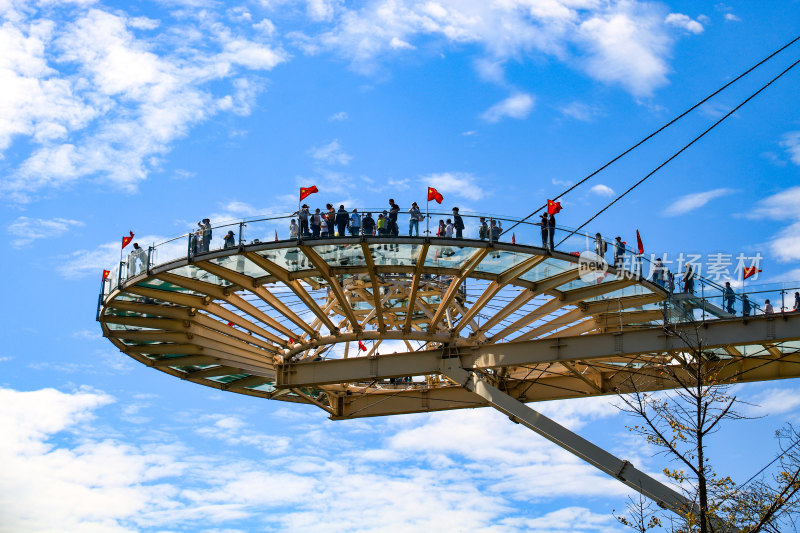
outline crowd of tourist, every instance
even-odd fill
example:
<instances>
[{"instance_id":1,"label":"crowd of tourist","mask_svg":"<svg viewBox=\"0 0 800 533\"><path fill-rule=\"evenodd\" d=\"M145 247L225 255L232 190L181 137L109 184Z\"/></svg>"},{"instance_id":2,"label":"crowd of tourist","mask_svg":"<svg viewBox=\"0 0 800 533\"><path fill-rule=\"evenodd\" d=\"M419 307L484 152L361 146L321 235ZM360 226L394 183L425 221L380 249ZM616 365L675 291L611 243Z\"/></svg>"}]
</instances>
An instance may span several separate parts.
<instances>
[{"instance_id":1,"label":"crowd of tourist","mask_svg":"<svg viewBox=\"0 0 800 533\"><path fill-rule=\"evenodd\" d=\"M355 208L348 211L343 204L337 209L329 202L324 209L316 208L312 211L308 204L303 204L290 220L289 239L361 236L397 237L401 234L398 219L401 209L394 199L389 199L387 208L373 216L373 211L361 213ZM691 264L687 264L679 281L659 257L651 265L650 280L672 293L679 292L694 294L696 274ZM452 218L439 219L432 233L428 228L422 232L438 237L462 239L466 228L458 207L452 207ZM740 300L742 316L746 317L757 313L747 294L737 296L729 281L721 290L722 308L725 313L736 315L736 299ZM210 251L212 228L209 217L197 222L197 227L189 236L189 255L194 255ZM545 211L536 225L540 226L542 248L549 252L555 250L556 216ZM500 220L479 217L477 237L481 240L498 241L504 231ZM148 266L148 251L134 243L127 262L130 276L144 271ZM420 223L433 218L423 213L415 201L408 210L408 236L420 236ZM611 245L613 256L612 264L616 268L624 267L627 248L618 235ZM596 254L605 261L609 246L600 233L596 233L594 246ZM223 236L223 248L233 248L237 246L237 238L232 229ZM792 311L800 313L800 292L795 292ZM774 313L774 308L769 298L764 303L763 314ZM638 263L634 262L633 269L641 272L641 258ZM389 245L396 251L399 245Z\"/></svg>"},{"instance_id":2,"label":"crowd of tourist","mask_svg":"<svg viewBox=\"0 0 800 533\"><path fill-rule=\"evenodd\" d=\"M337 210L330 202L323 208L310 208L308 204L303 204L290 223L289 238L327 238L365 235L370 236L395 237L400 235L398 216L402 208L393 199L388 199L389 207L380 212L369 212L359 213L358 209L347 210L343 204ZM439 237L463 238L465 226L458 207L452 207L452 218L441 219L436 227L435 235ZM420 222L427 220L416 201L411 206L408 210L408 236L420 236ZM495 233L499 237L501 229ZM488 238L488 233L482 239Z\"/></svg>"}]
</instances>

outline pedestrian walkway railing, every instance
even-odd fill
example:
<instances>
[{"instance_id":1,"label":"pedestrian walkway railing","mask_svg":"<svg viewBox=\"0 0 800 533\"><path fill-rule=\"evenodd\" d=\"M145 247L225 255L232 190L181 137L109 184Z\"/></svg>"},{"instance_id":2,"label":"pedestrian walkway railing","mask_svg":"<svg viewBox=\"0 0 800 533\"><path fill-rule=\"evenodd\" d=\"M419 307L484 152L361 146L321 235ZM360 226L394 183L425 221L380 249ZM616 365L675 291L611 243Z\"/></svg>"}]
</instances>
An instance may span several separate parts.
<instances>
[{"instance_id":1,"label":"pedestrian walkway railing","mask_svg":"<svg viewBox=\"0 0 800 533\"><path fill-rule=\"evenodd\" d=\"M491 214L461 212L464 228L460 231L461 238L496 243L511 243L546 249L568 236L558 247L558 251L578 256L589 251L601 256L611 264L660 284L675 295L667 304L672 310L671 316L680 316L674 310L683 310L683 319L707 319L737 314L721 312L729 308L722 285L696 275L692 295L686 295L682 283L683 273L676 273L674 287L670 284L666 269L659 269L651 257L621 242L585 232L574 232L573 228L558 225L554 228L544 228L536 222ZM335 224L333 230L317 237L300 229L305 227L296 213L237 220L211 226L210 230L199 227L194 231L133 251L116 266L102 285L101 300L124 281L155 266L182 259L191 260L208 252L274 241L293 242L315 239L332 239L365 235L365 218L368 212L377 225L379 215L390 216L383 208L356 208L356 212L362 221L356 228L349 223L341 228ZM367 235L386 238L411 236L428 237L432 239L447 238L439 235L440 221L445 224L455 221L452 211L421 212L421 220L413 221L409 212L398 213L396 223L388 225L390 230L380 231L375 228ZM794 287L771 287L753 292L753 297L749 297L750 314L762 313L766 307L765 300L769 299L775 312L794 310ZM733 306L740 316L747 307L741 289L735 291ZM292 220L297 224L297 237L290 236ZM512 232L503 234L503 230L516 224ZM458 230L453 229L452 238L458 238Z\"/></svg>"},{"instance_id":2,"label":"pedestrian walkway railing","mask_svg":"<svg viewBox=\"0 0 800 533\"><path fill-rule=\"evenodd\" d=\"M290 237L290 224L293 219L301 227L296 213L225 222L212 226L210 232L206 233L201 229L157 243L153 243L139 252L131 253L116 266L109 277L110 283L105 289L106 293L115 288L119 282L127 279L153 266L222 249L231 245L235 247L266 242L307 240L315 237L299 231L298 237ZM524 221L511 217L480 213L461 213L464 225L460 238L509 243L547 248L573 232L572 228L558 225L551 231L531 221ZM618 247L612 240L600 238L595 234L576 232L558 246L558 250L576 255L586 251L598 252L602 250L612 264L615 256L619 258L620 265L630 271L640 271L646 278L653 272L650 257L637 255L629 246ZM413 236L439 238L439 222L454 221L453 212L431 211L420 215L424 219L413 222L408 212L398 213L395 231L382 233L375 229L368 235L381 236ZM335 224L334 231L323 234L318 238L336 238L342 236L364 235L364 223L356 229L348 224L344 229L344 235L339 235L339 229ZM356 208L358 215L362 220L368 212L376 223L379 215L390 216L382 208ZM503 234L504 229L518 223L512 232ZM452 237L457 238L458 230L453 229Z\"/></svg>"},{"instance_id":3,"label":"pedestrian walkway railing","mask_svg":"<svg viewBox=\"0 0 800 533\"><path fill-rule=\"evenodd\" d=\"M759 284L743 282L732 283L730 289L715 281L697 276L691 290L687 291L683 285L676 288L668 302L673 310L683 310L691 313L683 320L706 320L718 318L745 317L771 313L800 312L800 282L766 283ZM673 313L672 316L680 317L680 313ZM682 273L675 277L682 278Z\"/></svg>"}]
</instances>

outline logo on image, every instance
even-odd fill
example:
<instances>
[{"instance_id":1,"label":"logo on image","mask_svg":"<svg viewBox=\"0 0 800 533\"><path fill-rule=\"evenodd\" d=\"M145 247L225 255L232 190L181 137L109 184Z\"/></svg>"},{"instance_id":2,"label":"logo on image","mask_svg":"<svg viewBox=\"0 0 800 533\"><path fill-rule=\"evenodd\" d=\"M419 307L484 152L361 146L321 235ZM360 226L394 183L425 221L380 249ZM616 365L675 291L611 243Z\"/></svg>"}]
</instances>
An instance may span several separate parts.
<instances>
[{"instance_id":1,"label":"logo on image","mask_svg":"<svg viewBox=\"0 0 800 533\"><path fill-rule=\"evenodd\" d=\"M580 279L585 282L594 283L603 279L607 273L609 265L604 259L594 252L588 251L584 251L580 253L578 265Z\"/></svg>"}]
</instances>

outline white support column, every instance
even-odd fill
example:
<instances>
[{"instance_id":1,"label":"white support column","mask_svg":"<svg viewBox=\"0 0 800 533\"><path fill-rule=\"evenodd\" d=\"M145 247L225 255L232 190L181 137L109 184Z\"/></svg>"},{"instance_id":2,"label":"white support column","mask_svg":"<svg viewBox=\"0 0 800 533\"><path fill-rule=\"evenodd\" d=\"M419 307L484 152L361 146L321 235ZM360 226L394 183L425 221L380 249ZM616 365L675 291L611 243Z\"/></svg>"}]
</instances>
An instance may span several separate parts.
<instances>
[{"instance_id":1,"label":"white support column","mask_svg":"<svg viewBox=\"0 0 800 533\"><path fill-rule=\"evenodd\" d=\"M442 358L441 373L488 401L491 406L509 416L513 422L518 422L608 474L618 479L633 489L656 502L659 506L677 513L682 509L692 508L693 503L667 486L635 468L630 462L620 459L496 388L485 381L476 373L461 368L459 357Z\"/></svg>"}]
</instances>

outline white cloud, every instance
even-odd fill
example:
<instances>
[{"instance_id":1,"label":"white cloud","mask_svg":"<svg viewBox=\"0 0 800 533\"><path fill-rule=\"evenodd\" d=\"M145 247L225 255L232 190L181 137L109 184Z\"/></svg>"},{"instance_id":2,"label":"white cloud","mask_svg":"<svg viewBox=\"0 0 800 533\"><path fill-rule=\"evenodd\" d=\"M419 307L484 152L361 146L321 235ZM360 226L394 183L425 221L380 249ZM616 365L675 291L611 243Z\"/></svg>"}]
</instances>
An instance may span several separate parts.
<instances>
[{"instance_id":1,"label":"white cloud","mask_svg":"<svg viewBox=\"0 0 800 533\"><path fill-rule=\"evenodd\" d=\"M12 223L7 228L9 233L18 238L11 240L11 245L15 247L20 248L30 244L39 239L60 237L69 231L74 228L84 226L83 222L71 219L57 218L49 219L29 218L24 216L20 216Z\"/></svg>"},{"instance_id":2,"label":"white cloud","mask_svg":"<svg viewBox=\"0 0 800 533\"><path fill-rule=\"evenodd\" d=\"M279 437L262 434L251 429L240 417L227 415L212 415L202 419L195 431L205 437L220 440L231 446L243 445L256 447L269 455L279 454L288 451L290 442L286 436Z\"/></svg>"},{"instance_id":3,"label":"white cloud","mask_svg":"<svg viewBox=\"0 0 800 533\"><path fill-rule=\"evenodd\" d=\"M309 153L313 159L331 165L335 164L344 165L348 165L352 158L352 156L343 151L337 139L334 140L327 143L311 149Z\"/></svg>"},{"instance_id":4,"label":"white cloud","mask_svg":"<svg viewBox=\"0 0 800 533\"><path fill-rule=\"evenodd\" d=\"M465 2L458 0L440 0L436 2L419 2L415 0L371 0L356 8L341 7L334 16L332 28L318 35L294 34L297 44L309 53L332 50L349 59L353 68L366 73L374 71L382 57L397 50L426 45L441 47L441 42L454 46L474 44L482 48L485 57L474 63L483 79L502 82L504 61L523 57L551 57L582 69L596 79L620 85L637 95L646 95L666 83L667 59L671 43L663 8L656 4L635 3L625 0L598 2L590 0L550 0L546 1L512 0L501 2Z\"/></svg>"},{"instance_id":5,"label":"white cloud","mask_svg":"<svg viewBox=\"0 0 800 533\"><path fill-rule=\"evenodd\" d=\"M747 214L751 218L765 218L778 220L795 218L800 219L800 186L796 186L784 190L769 196L758 201L753 209Z\"/></svg>"},{"instance_id":6,"label":"white cloud","mask_svg":"<svg viewBox=\"0 0 800 533\"><path fill-rule=\"evenodd\" d=\"M106 393L85 390L67 393L50 389L28 392L0 388L0 459L5 469L0 481L0 514L9 530L39 532L58 530L71 531L209 530L234 531L244 522L269 530L302 531L418 531L422 530L506 532L539 531L614 531L613 518L606 512L596 513L584 507L551 505L546 513L528 504L562 497L583 501L586 497L621 500L629 491L624 486L492 410L484 409L366 421L334 423L322 419L302 421L321 425L289 434L291 427L274 427L269 435L256 433L239 415L207 415L191 425L191 447L180 442L180 425L170 421L168 434L152 422L128 432L126 426L104 427L111 422L141 424L142 416L160 402L126 402L117 408ZM243 458L242 448L261 447L278 439L282 445L253 461ZM350 446L365 431L377 436L380 442ZM224 454L201 449L216 440L225 444ZM575 415L585 420L590 417L577 408ZM182 418L192 418L191 413L177 413ZM375 491L375 479L380 481L381 490Z\"/></svg>"},{"instance_id":7,"label":"white cloud","mask_svg":"<svg viewBox=\"0 0 800 533\"><path fill-rule=\"evenodd\" d=\"M584 103L575 101L569 104L559 107L559 111L563 114L574 119L586 122L588 122L601 115L601 111L594 107Z\"/></svg>"},{"instance_id":8,"label":"white cloud","mask_svg":"<svg viewBox=\"0 0 800 533\"><path fill-rule=\"evenodd\" d=\"M427 175L421 178L420 182L426 186L431 186L435 188L446 197L449 194L471 200L480 200L486 196L484 189L478 183L478 179L474 176L468 173L458 172L446 172Z\"/></svg>"},{"instance_id":9,"label":"white cloud","mask_svg":"<svg viewBox=\"0 0 800 533\"><path fill-rule=\"evenodd\" d=\"M296 196L292 195L291 197L285 199L288 203L264 207L258 207L242 201L232 200L220 205L220 211L216 211L209 215L212 225L224 223L231 221L239 221L248 218L269 216L273 216L280 213L285 213L291 209L296 210ZM280 200L278 197L274 199ZM191 228L194 229L194 224Z\"/></svg>"},{"instance_id":10,"label":"white cloud","mask_svg":"<svg viewBox=\"0 0 800 533\"><path fill-rule=\"evenodd\" d=\"M586 70L591 76L604 82L620 84L633 94L639 96L649 96L654 89L667 83L668 67L666 61L671 43L669 35L662 28L663 23L656 12L644 5L627 2L618 2L610 11L594 14L579 25L579 33L590 52L584 59Z\"/></svg>"},{"instance_id":11,"label":"white cloud","mask_svg":"<svg viewBox=\"0 0 800 533\"><path fill-rule=\"evenodd\" d=\"M102 244L92 249L81 249L64 256L58 258L58 265L54 268L61 276L67 279L78 279L89 275L101 276L103 269L111 269L119 264L120 258L121 236L119 240ZM166 243L157 247L153 261L156 264L187 256L187 243L183 238L168 242L166 237L155 235L135 235L133 242L138 242L145 250L153 243ZM127 256L132 248L129 246L124 250L123 259ZM215 235L215 238L221 239L223 237Z\"/></svg>"},{"instance_id":12,"label":"white cloud","mask_svg":"<svg viewBox=\"0 0 800 533\"><path fill-rule=\"evenodd\" d=\"M687 15L678 13L670 13L665 20L666 23L674 26L682 28L687 31L695 34L699 34L703 32L704 28L700 22L692 19Z\"/></svg>"},{"instance_id":13,"label":"white cloud","mask_svg":"<svg viewBox=\"0 0 800 533\"><path fill-rule=\"evenodd\" d=\"M725 13L724 17L726 21L736 22L741 21L740 17L732 13Z\"/></svg>"},{"instance_id":14,"label":"white cloud","mask_svg":"<svg viewBox=\"0 0 800 533\"><path fill-rule=\"evenodd\" d=\"M800 259L800 186L795 186L759 200L754 207L748 214L748 218L779 220L792 220L791 224L783 228L769 239L768 245L772 253L781 261L791 261Z\"/></svg>"},{"instance_id":15,"label":"white cloud","mask_svg":"<svg viewBox=\"0 0 800 533\"><path fill-rule=\"evenodd\" d=\"M747 416L756 417L781 414L793 411L800 407L800 397L797 390L793 389L769 389L760 393L754 398L748 402Z\"/></svg>"},{"instance_id":16,"label":"white cloud","mask_svg":"<svg viewBox=\"0 0 800 533\"><path fill-rule=\"evenodd\" d=\"M598 184L591 187L590 190L591 192L600 196L610 197L614 195L614 190L611 188L603 184Z\"/></svg>"},{"instance_id":17,"label":"white cloud","mask_svg":"<svg viewBox=\"0 0 800 533\"><path fill-rule=\"evenodd\" d=\"M46 16L33 10L13 11L13 21L0 26L0 46L5 51L0 61L0 152L8 148L16 137L25 137L34 141L26 159L0 180L0 190L14 200L25 201L42 188L62 187L86 178L102 179L103 183L130 191L154 169L174 141L186 135L190 127L220 112L249 113L261 85L240 69L269 70L288 58L282 51L237 35L228 27L213 20L211 11L194 24L184 17L180 31L172 27L151 34L161 22L90 7L82 7ZM219 81L228 81L228 85L218 84L222 94L213 94L206 86Z\"/></svg>"},{"instance_id":18,"label":"white cloud","mask_svg":"<svg viewBox=\"0 0 800 533\"><path fill-rule=\"evenodd\" d=\"M412 50L416 48L416 47L409 43L396 37L392 37L390 41L389 46L393 49L397 50L401 49Z\"/></svg>"},{"instance_id":19,"label":"white cloud","mask_svg":"<svg viewBox=\"0 0 800 533\"><path fill-rule=\"evenodd\" d=\"M488 122L495 123L506 117L518 119L522 119L526 118L534 106L535 100L532 95L524 93L517 93L494 105L482 114L482 118Z\"/></svg>"},{"instance_id":20,"label":"white cloud","mask_svg":"<svg viewBox=\"0 0 800 533\"><path fill-rule=\"evenodd\" d=\"M769 247L772 253L777 257L779 261L795 261L800 260L800 220L784 228L770 239L769 243Z\"/></svg>"},{"instance_id":21,"label":"white cloud","mask_svg":"<svg viewBox=\"0 0 800 533\"><path fill-rule=\"evenodd\" d=\"M329 21L333 18L334 13L341 1L336 0L307 0L307 12L310 19L316 22Z\"/></svg>"},{"instance_id":22,"label":"white cloud","mask_svg":"<svg viewBox=\"0 0 800 533\"><path fill-rule=\"evenodd\" d=\"M335 113L328 118L329 121L334 122L344 121L348 120L349 117L347 113L343 111L342 111Z\"/></svg>"},{"instance_id":23,"label":"white cloud","mask_svg":"<svg viewBox=\"0 0 800 533\"><path fill-rule=\"evenodd\" d=\"M785 148L790 157L791 161L795 164L800 166L800 131L796 131L785 134L780 144Z\"/></svg>"},{"instance_id":24,"label":"white cloud","mask_svg":"<svg viewBox=\"0 0 800 533\"><path fill-rule=\"evenodd\" d=\"M704 206L714 199L734 193L734 190L726 188L720 188L699 193L693 193L681 197L665 209L664 216L672 217L681 215L700 208Z\"/></svg>"}]
</instances>

